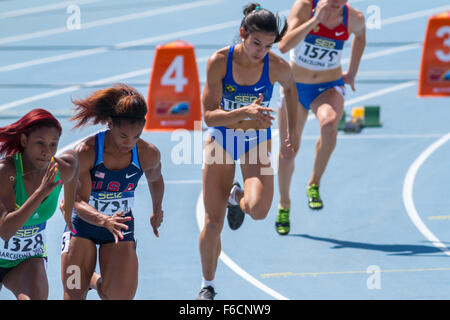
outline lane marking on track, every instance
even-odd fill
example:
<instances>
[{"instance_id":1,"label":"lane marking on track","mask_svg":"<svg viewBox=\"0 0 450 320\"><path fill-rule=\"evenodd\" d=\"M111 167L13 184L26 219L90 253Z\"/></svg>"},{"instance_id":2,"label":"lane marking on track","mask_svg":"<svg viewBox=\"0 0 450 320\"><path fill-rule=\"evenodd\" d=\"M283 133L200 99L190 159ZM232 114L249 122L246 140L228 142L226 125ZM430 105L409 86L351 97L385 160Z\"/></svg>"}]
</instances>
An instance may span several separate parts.
<instances>
[{"instance_id":1,"label":"lane marking on track","mask_svg":"<svg viewBox=\"0 0 450 320\"><path fill-rule=\"evenodd\" d=\"M59 55L38 59L2 66L0 66L0 72L4 72L60 61L97 54L104 53L114 49L127 48L140 45L145 45L162 42L172 38L181 38L197 34L221 30L228 28L234 27L240 24L241 20L233 20L227 22L173 33L163 36L157 36L120 43L112 46L106 46ZM426 16L432 13L441 12L446 8L450 8L450 6L444 6L413 12L406 14L389 18L381 21L386 25L402 22ZM418 47L420 48L420 44L410 44L412 45L402 46L404 51ZM4 44L10 42L12 39L4 38L0 40L0 44ZM280 14L284 15L289 14L289 10L284 10L279 12ZM345 58L342 63L349 62ZM371 54L367 55L370 59ZM396 50L395 48L387 50Z\"/></svg>"},{"instance_id":2,"label":"lane marking on track","mask_svg":"<svg viewBox=\"0 0 450 320\"><path fill-rule=\"evenodd\" d=\"M10 102L0 106L0 111L2 111L25 104L52 97L76 91L83 88L87 88L122 80L150 74L151 70L150 68L145 68L134 71L116 75L85 83L51 91L21 99ZM349 106L360 102L364 100L396 91L410 87L418 83L415 81L407 81L409 82L402 83L395 86L390 86L386 88L346 101L344 106ZM197 63L206 62L210 56L204 56L197 59ZM307 119L310 120L314 118L314 114L310 114Z\"/></svg>"},{"instance_id":3,"label":"lane marking on track","mask_svg":"<svg viewBox=\"0 0 450 320\"><path fill-rule=\"evenodd\" d=\"M224 0L203 0L201 1L193 2L157 8L141 12L124 15L115 17L111 17L88 22L82 22L79 29L70 29L65 26L63 27L49 29L2 38L0 38L0 45L8 44L15 42L29 40L49 36L84 30L96 27L105 26L130 21L134 21L136 20L155 16L165 14L201 7L202 6L213 5Z\"/></svg>"},{"instance_id":4,"label":"lane marking on track","mask_svg":"<svg viewBox=\"0 0 450 320\"><path fill-rule=\"evenodd\" d=\"M450 220L450 215L442 215L438 216L429 216L428 219L431 220Z\"/></svg>"},{"instance_id":5,"label":"lane marking on track","mask_svg":"<svg viewBox=\"0 0 450 320\"><path fill-rule=\"evenodd\" d=\"M428 228L424 223L416 209L413 198L414 180L420 168L423 164L433 153L450 139L450 132L433 143L419 155L409 168L405 177L403 185L403 202L409 217L421 234L437 248L443 251L445 254L450 256L450 249L437 238Z\"/></svg>"},{"instance_id":6,"label":"lane marking on track","mask_svg":"<svg viewBox=\"0 0 450 320\"><path fill-rule=\"evenodd\" d=\"M50 11L66 8L70 5L79 5L92 3L104 1L105 0L73 0L69 1L61 2L53 4L27 8L21 9L0 13L0 19L12 18L22 16L33 14Z\"/></svg>"},{"instance_id":7,"label":"lane marking on track","mask_svg":"<svg viewBox=\"0 0 450 320\"><path fill-rule=\"evenodd\" d=\"M265 279L270 278L275 278L298 277L314 277L326 275L341 275L364 274L368 274L367 270L357 270L355 271L342 271L320 272L287 272L269 273L261 274L260 276ZM450 268L415 268L413 269L402 269L384 270L380 269L380 273L399 273L420 272L427 272L446 271L450 271Z\"/></svg>"},{"instance_id":8,"label":"lane marking on track","mask_svg":"<svg viewBox=\"0 0 450 320\"><path fill-rule=\"evenodd\" d=\"M54 90L40 94L17 100L5 104L0 106L0 111L2 111L26 104L44 99L53 97L77 91L84 88L90 88L98 86L104 84L110 84L110 83L124 80L144 75L149 75L151 71L151 67L130 72L120 74L96 80L83 83L83 84L71 86L65 88ZM208 56L204 56L197 59L197 63L207 61Z\"/></svg>"},{"instance_id":9,"label":"lane marking on track","mask_svg":"<svg viewBox=\"0 0 450 320\"><path fill-rule=\"evenodd\" d=\"M222 250L220 254L219 259L227 266L241 277L259 289L276 299L281 300L289 300L288 298L282 295L264 284L251 275L234 262L226 253ZM205 211L203 203L203 194L201 191L197 200L196 213L196 218L198 227L200 231L203 229L204 223Z\"/></svg>"}]
</instances>

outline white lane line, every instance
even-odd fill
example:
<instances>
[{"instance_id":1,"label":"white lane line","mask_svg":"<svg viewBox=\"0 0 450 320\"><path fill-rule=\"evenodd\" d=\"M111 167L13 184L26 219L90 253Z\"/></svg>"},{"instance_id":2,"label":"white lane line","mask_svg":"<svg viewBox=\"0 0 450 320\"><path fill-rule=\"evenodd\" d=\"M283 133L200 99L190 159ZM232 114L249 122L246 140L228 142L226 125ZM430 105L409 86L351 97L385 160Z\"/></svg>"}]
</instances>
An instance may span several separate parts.
<instances>
[{"instance_id":1,"label":"white lane line","mask_svg":"<svg viewBox=\"0 0 450 320\"><path fill-rule=\"evenodd\" d=\"M157 44L167 41L209 32L219 31L227 28L236 27L241 21L236 20L233 21L197 28L157 36L131 41L123 42L110 47L104 46L91 49L78 51L70 53L32 60L0 67L0 72L4 72L16 70L38 65L40 65L87 56L104 53L113 49L122 49L140 45Z\"/></svg>"},{"instance_id":2,"label":"white lane line","mask_svg":"<svg viewBox=\"0 0 450 320\"><path fill-rule=\"evenodd\" d=\"M450 5L446 5L446 6L437 7L410 13L398 16L395 16L390 18L382 19L381 22L382 27L388 25L395 23L407 21L418 18L427 17L434 14L441 13L445 11L450 10Z\"/></svg>"},{"instance_id":3,"label":"white lane line","mask_svg":"<svg viewBox=\"0 0 450 320\"><path fill-rule=\"evenodd\" d=\"M31 60L24 62L8 65L0 67L0 72L6 72L25 68L37 65L41 65L55 62L67 60L75 58L79 58L84 56L88 56L108 52L109 48L105 46L103 47L99 47L92 49L85 50L74 52L53 56L37 59Z\"/></svg>"},{"instance_id":4,"label":"white lane line","mask_svg":"<svg viewBox=\"0 0 450 320\"><path fill-rule=\"evenodd\" d=\"M450 256L450 249L446 246L429 230L420 217L415 207L413 197L414 180L420 168L430 155L450 139L450 133L448 133L432 144L424 151L419 156L412 164L409 168L405 177L403 187L403 202L409 217L421 234L437 248L443 251L446 255Z\"/></svg>"},{"instance_id":5,"label":"white lane line","mask_svg":"<svg viewBox=\"0 0 450 320\"><path fill-rule=\"evenodd\" d=\"M403 52L411 50L418 49L422 48L422 44L407 44L409 45L404 45L387 49L369 53L364 54L363 58L361 59L365 60L369 60L380 57L390 55L396 53ZM350 60L350 58L344 58L346 59L342 59L342 64L348 64Z\"/></svg>"},{"instance_id":6,"label":"white lane line","mask_svg":"<svg viewBox=\"0 0 450 320\"><path fill-rule=\"evenodd\" d=\"M77 91L83 88L87 88L94 87L100 85L108 84L119 81L144 75L149 75L151 71L151 67L143 69L116 75L84 83L80 85L71 86L64 88L47 92L42 94L40 94L17 100L11 102L0 106L0 111L2 111L16 107L22 105L44 99L68 93ZM197 63L205 62L210 56L205 56L197 59Z\"/></svg>"},{"instance_id":7,"label":"white lane line","mask_svg":"<svg viewBox=\"0 0 450 320\"><path fill-rule=\"evenodd\" d=\"M11 102L0 106L0 111L2 111L33 102L40 100L57 96L77 91L83 88L87 88L94 87L100 85L122 80L132 78L146 74L150 74L150 68L149 68L121 74L89 82L79 85L70 86L62 89L55 90L40 94L17 100Z\"/></svg>"},{"instance_id":8,"label":"white lane line","mask_svg":"<svg viewBox=\"0 0 450 320\"><path fill-rule=\"evenodd\" d=\"M71 0L73 1L68 1L56 3L53 4L27 8L21 9L0 13L0 19L12 18L22 16L44 12L65 8L66 8L70 5L79 5L98 2L105 1L103 0Z\"/></svg>"},{"instance_id":9,"label":"white lane line","mask_svg":"<svg viewBox=\"0 0 450 320\"><path fill-rule=\"evenodd\" d=\"M358 76L378 77L381 76L418 76L419 74L419 70L417 69L412 70L411 68L410 70L404 69L400 69L396 70L376 70L358 71Z\"/></svg>"},{"instance_id":10,"label":"white lane line","mask_svg":"<svg viewBox=\"0 0 450 320\"><path fill-rule=\"evenodd\" d=\"M141 45L147 45L161 42L173 39L179 39L185 37L206 33L211 32L218 31L229 28L235 27L239 25L241 21L239 20L228 21L228 22L211 25L187 30L179 31L172 33L164 35L160 35L142 39L134 40L117 44L111 48L117 49L121 49L133 47Z\"/></svg>"},{"instance_id":11,"label":"white lane line","mask_svg":"<svg viewBox=\"0 0 450 320\"><path fill-rule=\"evenodd\" d=\"M181 11L208 5L213 5L224 0L201 0L203 1L192 2L153 9L141 12L97 20L89 22L81 22L81 29L68 29L66 26L62 27L50 29L2 38L0 38L0 45L8 44L10 43L27 40L70 32L84 30L92 28L130 21L174 12Z\"/></svg>"},{"instance_id":12,"label":"white lane line","mask_svg":"<svg viewBox=\"0 0 450 320\"><path fill-rule=\"evenodd\" d=\"M355 98L349 100L344 103L345 106L350 106L375 97L387 94L393 92L405 89L416 85L418 81L409 81L394 86L390 86L386 88L375 91Z\"/></svg>"},{"instance_id":13,"label":"white lane line","mask_svg":"<svg viewBox=\"0 0 450 320\"><path fill-rule=\"evenodd\" d=\"M14 64L2 66L0 68L0 72L10 71L43 64L65 60L90 55L101 53L113 49L130 47L139 45L150 44L155 42L167 40L163 35L158 37L154 37L135 40L128 42L121 43L111 47L102 47L74 52L66 55L58 55L40 59L32 60ZM196 34L208 32L212 29L211 31L214 31L236 26L240 24L240 20L234 20L228 22L179 32L173 33L170 35L180 38ZM401 16L396 17L404 17L397 21L396 22L395 17L389 18L392 22L388 20L388 24L414 19L424 14L425 11L429 12L432 10L440 10L444 7L438 7L423 11L414 12ZM407 48L410 46L417 46L417 44L403 46L405 51L413 48ZM284 10L279 13L285 15L289 13L289 10ZM343 63L349 62L344 59Z\"/></svg>"},{"instance_id":14,"label":"white lane line","mask_svg":"<svg viewBox=\"0 0 450 320\"><path fill-rule=\"evenodd\" d=\"M442 137L443 134L438 133L418 134L370 134L366 135L354 134L347 134L343 133L338 135L337 139L341 139L348 140L346 139L357 140L390 140L394 139L398 140L411 139L434 139ZM305 135L307 136L302 136L302 140L317 140L319 137L319 135ZM277 128L272 129L272 134L276 136L279 134L279 129Z\"/></svg>"},{"instance_id":15,"label":"white lane line","mask_svg":"<svg viewBox=\"0 0 450 320\"><path fill-rule=\"evenodd\" d=\"M282 295L264 284L251 275L234 262L226 253L222 250L220 254L219 259L232 270L244 279L249 282L256 287L274 298L280 300L289 300L288 298ZM196 213L196 218L198 227L200 231L203 229L204 223L205 209L204 209L202 192L201 191L197 200Z\"/></svg>"},{"instance_id":16,"label":"white lane line","mask_svg":"<svg viewBox=\"0 0 450 320\"><path fill-rule=\"evenodd\" d=\"M364 95L353 98L344 102L344 107L348 107L359 103L370 99L376 97L384 95L393 92L405 89L416 85L418 81L409 81L394 86L390 86L386 88L375 91ZM307 119L309 121L315 119L315 116L311 111ZM1 111L1 106L0 109Z\"/></svg>"}]
</instances>

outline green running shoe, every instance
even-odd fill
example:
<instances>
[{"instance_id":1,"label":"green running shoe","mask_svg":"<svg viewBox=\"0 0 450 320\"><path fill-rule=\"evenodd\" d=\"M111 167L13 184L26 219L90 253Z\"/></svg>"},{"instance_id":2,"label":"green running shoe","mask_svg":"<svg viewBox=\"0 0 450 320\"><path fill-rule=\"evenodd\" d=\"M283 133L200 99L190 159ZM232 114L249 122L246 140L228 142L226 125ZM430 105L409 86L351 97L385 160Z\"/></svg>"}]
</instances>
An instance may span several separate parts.
<instances>
[{"instance_id":1,"label":"green running shoe","mask_svg":"<svg viewBox=\"0 0 450 320\"><path fill-rule=\"evenodd\" d=\"M309 186L308 185L307 190L308 204L311 209L315 210L319 210L323 208L323 203L320 196L319 191L319 186L314 184L313 184Z\"/></svg>"},{"instance_id":2,"label":"green running shoe","mask_svg":"<svg viewBox=\"0 0 450 320\"><path fill-rule=\"evenodd\" d=\"M287 235L290 231L290 224L289 217L290 209L285 209L279 206L277 218L275 224L276 230L279 235Z\"/></svg>"}]
</instances>

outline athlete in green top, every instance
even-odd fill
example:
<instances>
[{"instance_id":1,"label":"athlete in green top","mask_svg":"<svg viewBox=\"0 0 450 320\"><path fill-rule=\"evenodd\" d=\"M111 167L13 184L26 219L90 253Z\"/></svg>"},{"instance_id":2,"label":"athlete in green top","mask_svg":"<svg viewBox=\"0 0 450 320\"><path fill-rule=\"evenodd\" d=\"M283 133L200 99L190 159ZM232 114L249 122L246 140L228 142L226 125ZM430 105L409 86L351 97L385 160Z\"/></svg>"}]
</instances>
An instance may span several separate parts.
<instances>
[{"instance_id":1,"label":"athlete in green top","mask_svg":"<svg viewBox=\"0 0 450 320\"><path fill-rule=\"evenodd\" d=\"M60 206L63 212L71 212L74 200L74 184L77 179L73 179L77 174L78 163L75 155L72 151L64 152L60 157L55 157L60 136L62 131L59 122L48 112L42 109L34 109L13 124L0 128L0 155L4 155L0 162L0 289L3 283L18 299L46 299L48 295L48 283L45 267L47 256L45 238L45 230L46 222L54 213L57 207L62 184L69 183L68 187L64 189L64 205Z\"/></svg>"}]
</instances>

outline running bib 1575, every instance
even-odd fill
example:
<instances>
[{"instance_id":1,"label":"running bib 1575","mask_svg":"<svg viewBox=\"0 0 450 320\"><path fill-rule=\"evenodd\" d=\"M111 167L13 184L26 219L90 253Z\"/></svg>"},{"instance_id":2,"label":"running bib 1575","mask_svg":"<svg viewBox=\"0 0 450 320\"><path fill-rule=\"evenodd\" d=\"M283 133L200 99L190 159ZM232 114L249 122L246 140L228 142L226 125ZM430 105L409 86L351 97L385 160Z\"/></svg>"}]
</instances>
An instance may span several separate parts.
<instances>
[{"instance_id":1,"label":"running bib 1575","mask_svg":"<svg viewBox=\"0 0 450 320\"><path fill-rule=\"evenodd\" d=\"M341 58L343 49L344 41L338 40L328 39L318 36L309 34L301 41L299 45L292 50L290 54L290 59L300 66L310 70L328 70L338 68L341 64Z\"/></svg>"}]
</instances>

